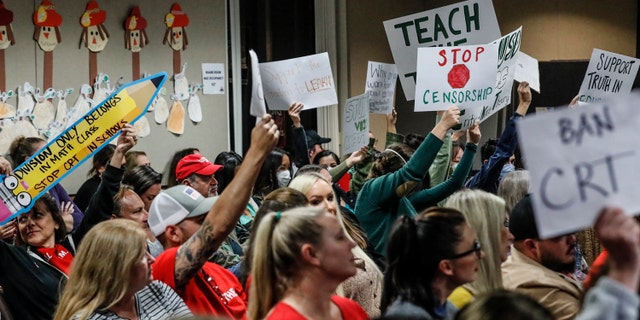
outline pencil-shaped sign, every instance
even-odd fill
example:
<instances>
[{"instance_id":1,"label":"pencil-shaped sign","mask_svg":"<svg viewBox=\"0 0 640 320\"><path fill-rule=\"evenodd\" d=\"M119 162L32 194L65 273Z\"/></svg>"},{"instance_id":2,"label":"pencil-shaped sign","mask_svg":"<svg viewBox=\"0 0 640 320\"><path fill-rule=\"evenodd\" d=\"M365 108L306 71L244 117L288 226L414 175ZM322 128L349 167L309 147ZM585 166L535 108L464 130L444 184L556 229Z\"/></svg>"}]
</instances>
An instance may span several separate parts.
<instances>
[{"instance_id":1,"label":"pencil-shaped sign","mask_svg":"<svg viewBox=\"0 0 640 320\"><path fill-rule=\"evenodd\" d=\"M149 106L168 77L165 71L125 85L93 108L85 115L19 166L14 169L13 175L0 178L0 197L3 201L0 205L0 221L4 222L20 214L29 210L40 196L107 144L114 139L126 123L132 123L145 114Z\"/></svg>"}]
</instances>

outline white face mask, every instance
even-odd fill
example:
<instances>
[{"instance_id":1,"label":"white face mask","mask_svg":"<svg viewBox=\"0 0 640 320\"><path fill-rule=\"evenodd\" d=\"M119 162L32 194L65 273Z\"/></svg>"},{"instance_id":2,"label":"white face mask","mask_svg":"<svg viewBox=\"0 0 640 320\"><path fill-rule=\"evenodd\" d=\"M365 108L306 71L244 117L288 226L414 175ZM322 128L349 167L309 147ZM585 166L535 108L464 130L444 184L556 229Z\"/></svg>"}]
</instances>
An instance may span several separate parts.
<instances>
[{"instance_id":1,"label":"white face mask","mask_svg":"<svg viewBox=\"0 0 640 320\"><path fill-rule=\"evenodd\" d=\"M277 171L278 186L282 188L283 187L287 187L291 179L291 172L288 170Z\"/></svg>"}]
</instances>

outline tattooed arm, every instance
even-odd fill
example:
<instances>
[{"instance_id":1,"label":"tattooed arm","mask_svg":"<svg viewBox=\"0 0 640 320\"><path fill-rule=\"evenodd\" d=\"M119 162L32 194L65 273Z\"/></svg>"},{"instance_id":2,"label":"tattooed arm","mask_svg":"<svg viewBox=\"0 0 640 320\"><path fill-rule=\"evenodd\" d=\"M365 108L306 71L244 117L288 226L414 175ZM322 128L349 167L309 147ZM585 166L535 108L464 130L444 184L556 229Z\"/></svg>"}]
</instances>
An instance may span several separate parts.
<instances>
[{"instance_id":1,"label":"tattooed arm","mask_svg":"<svg viewBox=\"0 0 640 320\"><path fill-rule=\"evenodd\" d=\"M239 169L234 178L211 208L199 230L179 247L176 257L174 275L176 288L182 288L201 268L207 260L218 248L231 231L233 231L247 204L246 199L250 198L252 189L265 159L275 146L278 140L278 130L270 115L266 115L256 126L252 131L250 147Z\"/></svg>"}]
</instances>

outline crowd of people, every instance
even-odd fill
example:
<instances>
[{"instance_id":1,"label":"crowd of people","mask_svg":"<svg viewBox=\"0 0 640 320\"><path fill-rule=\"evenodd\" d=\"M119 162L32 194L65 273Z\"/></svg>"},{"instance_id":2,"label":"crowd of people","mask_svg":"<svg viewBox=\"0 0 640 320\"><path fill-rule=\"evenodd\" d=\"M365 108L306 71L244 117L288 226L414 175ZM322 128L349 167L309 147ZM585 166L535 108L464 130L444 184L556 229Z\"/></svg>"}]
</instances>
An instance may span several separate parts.
<instances>
[{"instance_id":1,"label":"crowd of people","mask_svg":"<svg viewBox=\"0 0 640 320\"><path fill-rule=\"evenodd\" d=\"M116 141L95 153L87 180L72 198L59 183L40 196L31 210L0 226L0 314L3 319L192 319L201 318L239 319L637 319L640 305L640 224L616 207L603 207L592 229L605 250L591 271L580 255L575 232L544 240L539 237L529 187L529 174L517 158L516 122L526 115L532 99L529 87L525 81L518 86L519 103L499 138L481 145L480 125L453 132L460 121L461 110L455 106L438 114L436 125L422 133L397 134L395 127L398 120L395 111L387 116L387 143L381 150L373 143L343 157L322 146L331 140L301 126L302 103L293 102L288 111L293 127L288 138L293 142L290 150L276 148L281 132L269 114L259 120L251 132L251 144L244 156L229 150L220 152L211 163L195 146L174 153L167 176L154 170L144 150L133 150L138 142L131 125L125 125ZM20 137L14 141L7 157L0 157L0 173L8 175L47 143L38 137ZM481 168L472 173L472 165L479 150L481 154ZM578 275L588 273L586 282Z\"/></svg>"}]
</instances>

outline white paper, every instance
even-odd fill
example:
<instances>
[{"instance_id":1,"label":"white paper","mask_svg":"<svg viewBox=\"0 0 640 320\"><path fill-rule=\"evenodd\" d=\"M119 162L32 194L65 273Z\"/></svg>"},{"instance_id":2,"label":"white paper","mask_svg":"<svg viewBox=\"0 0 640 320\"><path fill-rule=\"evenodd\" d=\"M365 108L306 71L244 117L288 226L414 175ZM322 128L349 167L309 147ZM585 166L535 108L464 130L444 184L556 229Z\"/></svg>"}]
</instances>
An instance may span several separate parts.
<instances>
[{"instance_id":1,"label":"white paper","mask_svg":"<svg viewBox=\"0 0 640 320\"><path fill-rule=\"evenodd\" d=\"M395 93L396 82L398 74L395 65L379 62L369 61L368 66L365 87L365 93L369 93L370 113L383 114L388 114L392 112Z\"/></svg>"},{"instance_id":2,"label":"white paper","mask_svg":"<svg viewBox=\"0 0 640 320\"><path fill-rule=\"evenodd\" d=\"M510 104L516 66L521 43L522 27L519 28L505 36L493 42L498 48L498 53L497 76L495 90L496 100L490 111L485 117L489 117L489 116Z\"/></svg>"},{"instance_id":3,"label":"white paper","mask_svg":"<svg viewBox=\"0 0 640 320\"><path fill-rule=\"evenodd\" d=\"M343 153L346 154L354 152L369 144L369 97L367 93L364 94L347 99L344 109L343 120Z\"/></svg>"},{"instance_id":4,"label":"white paper","mask_svg":"<svg viewBox=\"0 0 640 320\"><path fill-rule=\"evenodd\" d=\"M254 116L257 118L262 118L266 113L266 105L265 105L263 89L258 58L256 54L253 50L249 50L250 60L251 60L252 82L252 90L250 108L250 115Z\"/></svg>"},{"instance_id":5,"label":"white paper","mask_svg":"<svg viewBox=\"0 0 640 320\"><path fill-rule=\"evenodd\" d=\"M606 104L595 103L588 106L560 110L527 117L517 122L518 137L525 162L530 173L533 205L539 234L542 238L553 237L575 231L591 225L599 212L605 204L612 204L623 208L630 214L636 214L640 208L640 198L637 191L637 185L640 180L640 172L637 168L638 151L637 146L637 131L640 126L640 113L636 112L640 96L638 92L608 101Z\"/></svg>"},{"instance_id":6,"label":"white paper","mask_svg":"<svg viewBox=\"0 0 640 320\"><path fill-rule=\"evenodd\" d=\"M517 62L515 73L515 80L519 82L528 82L531 89L536 91L536 92L540 93L539 69L539 65L538 60L532 57L521 51L520 51Z\"/></svg>"},{"instance_id":7,"label":"white paper","mask_svg":"<svg viewBox=\"0 0 640 320\"><path fill-rule=\"evenodd\" d=\"M290 104L295 101L304 103L304 109L323 107L337 104L337 96L328 54L326 52L292 59L271 62L259 63L264 92L264 96L270 110L288 110Z\"/></svg>"},{"instance_id":8,"label":"white paper","mask_svg":"<svg viewBox=\"0 0 640 320\"><path fill-rule=\"evenodd\" d=\"M203 94L209 95L218 94L225 94L225 67L224 63L202 63Z\"/></svg>"},{"instance_id":9,"label":"white paper","mask_svg":"<svg viewBox=\"0 0 640 320\"><path fill-rule=\"evenodd\" d=\"M635 78L638 72L640 60L635 58L598 49L593 49L591 58L583 81L579 93L579 101L589 103L597 102L601 100L616 94L626 94L631 91Z\"/></svg>"},{"instance_id":10,"label":"white paper","mask_svg":"<svg viewBox=\"0 0 640 320\"><path fill-rule=\"evenodd\" d=\"M415 76L417 51L417 47L448 46L456 46L488 43L502 36L491 0L476 0L474 1L465 1L454 4L385 21L383 23L405 96L408 101L414 99L416 81Z\"/></svg>"}]
</instances>

